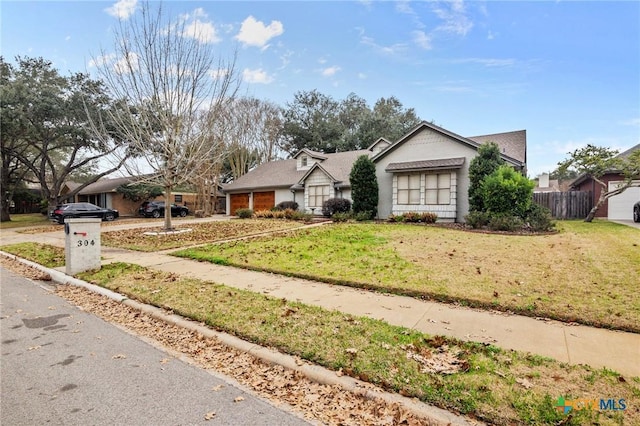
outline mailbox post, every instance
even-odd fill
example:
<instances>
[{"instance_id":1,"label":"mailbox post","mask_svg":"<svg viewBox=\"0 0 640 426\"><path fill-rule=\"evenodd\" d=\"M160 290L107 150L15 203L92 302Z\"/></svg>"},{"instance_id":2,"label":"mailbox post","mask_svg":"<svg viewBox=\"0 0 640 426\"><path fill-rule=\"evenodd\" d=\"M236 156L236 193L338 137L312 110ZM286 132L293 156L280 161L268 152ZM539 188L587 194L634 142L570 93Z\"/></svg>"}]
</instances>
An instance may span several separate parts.
<instances>
[{"instance_id":1,"label":"mailbox post","mask_svg":"<svg viewBox=\"0 0 640 426\"><path fill-rule=\"evenodd\" d=\"M71 275L81 272L91 270L100 269L101 265L101 238L100 229L101 219L97 218L80 218L76 219L66 219L65 224L65 252L66 274Z\"/></svg>"}]
</instances>

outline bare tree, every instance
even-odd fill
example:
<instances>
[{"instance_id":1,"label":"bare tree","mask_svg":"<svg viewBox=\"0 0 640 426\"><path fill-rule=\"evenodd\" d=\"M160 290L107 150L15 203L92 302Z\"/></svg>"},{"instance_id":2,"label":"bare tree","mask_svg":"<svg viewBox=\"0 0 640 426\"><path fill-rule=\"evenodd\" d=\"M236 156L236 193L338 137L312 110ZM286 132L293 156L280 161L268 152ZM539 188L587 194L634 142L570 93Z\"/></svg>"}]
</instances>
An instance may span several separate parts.
<instances>
[{"instance_id":1,"label":"bare tree","mask_svg":"<svg viewBox=\"0 0 640 426\"><path fill-rule=\"evenodd\" d=\"M114 53L102 52L101 56L93 59L100 75L117 99L123 99L134 107L112 118L137 155L137 162L127 162L128 173L137 175L152 174L155 182L164 188L166 204L170 203L173 190L180 185L195 183L202 176L206 176L215 166L220 151L216 145L219 141L211 133L218 115L225 105L233 100L240 84L235 67L235 55L227 62L216 55L208 29L200 20L184 15L174 18L165 14L162 5L145 2L132 20L120 21L115 33ZM164 229L172 229L170 208L165 210Z\"/></svg>"}]
</instances>

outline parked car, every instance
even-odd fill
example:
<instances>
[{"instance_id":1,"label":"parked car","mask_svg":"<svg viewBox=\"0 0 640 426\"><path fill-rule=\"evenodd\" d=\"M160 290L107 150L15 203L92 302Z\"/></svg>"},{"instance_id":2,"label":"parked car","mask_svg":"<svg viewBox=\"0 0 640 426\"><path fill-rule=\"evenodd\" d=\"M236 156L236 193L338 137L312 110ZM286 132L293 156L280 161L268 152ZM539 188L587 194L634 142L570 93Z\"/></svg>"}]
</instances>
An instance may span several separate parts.
<instances>
[{"instance_id":1,"label":"parked car","mask_svg":"<svg viewBox=\"0 0 640 426\"><path fill-rule=\"evenodd\" d=\"M633 210L633 219L636 223L640 222L640 201L639 201L634 205Z\"/></svg>"},{"instance_id":2,"label":"parked car","mask_svg":"<svg viewBox=\"0 0 640 426\"><path fill-rule=\"evenodd\" d=\"M164 216L165 206L165 202L161 201L152 201L143 203L139 209L139 213L143 216L148 217L159 218ZM176 216L184 217L188 215L189 209L185 206L178 205L171 203L171 215L175 217Z\"/></svg>"},{"instance_id":3,"label":"parked car","mask_svg":"<svg viewBox=\"0 0 640 426\"><path fill-rule=\"evenodd\" d=\"M112 221L119 217L119 212L116 210L108 208L103 208L90 203L67 203L65 204L59 205L50 213L50 219L60 224L64 223L66 219L73 218L100 218L104 221Z\"/></svg>"}]
</instances>

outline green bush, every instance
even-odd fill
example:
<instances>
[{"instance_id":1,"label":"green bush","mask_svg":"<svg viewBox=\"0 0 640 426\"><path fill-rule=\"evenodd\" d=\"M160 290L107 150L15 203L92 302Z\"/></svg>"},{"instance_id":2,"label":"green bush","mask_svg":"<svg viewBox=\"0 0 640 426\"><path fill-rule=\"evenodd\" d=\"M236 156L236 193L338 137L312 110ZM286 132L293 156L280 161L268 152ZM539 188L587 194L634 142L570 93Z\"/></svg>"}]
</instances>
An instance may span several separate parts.
<instances>
[{"instance_id":1,"label":"green bush","mask_svg":"<svg viewBox=\"0 0 640 426\"><path fill-rule=\"evenodd\" d=\"M490 175L485 178L482 184L483 198L485 210L493 214L512 216L516 216L523 219L532 202L533 194L534 182L530 180L509 166L503 165Z\"/></svg>"},{"instance_id":2,"label":"green bush","mask_svg":"<svg viewBox=\"0 0 640 426\"><path fill-rule=\"evenodd\" d=\"M475 229L485 228L489 223L490 219L490 214L486 212L476 211L471 211L465 217L465 223Z\"/></svg>"},{"instance_id":3,"label":"green bush","mask_svg":"<svg viewBox=\"0 0 640 426\"><path fill-rule=\"evenodd\" d=\"M299 206L297 202L293 201L283 201L279 203L272 209L277 211L290 209L295 211L298 210Z\"/></svg>"},{"instance_id":4,"label":"green bush","mask_svg":"<svg viewBox=\"0 0 640 426\"><path fill-rule=\"evenodd\" d=\"M339 212L332 215L331 218L333 222L346 222L352 218L352 214L348 212Z\"/></svg>"},{"instance_id":5,"label":"green bush","mask_svg":"<svg viewBox=\"0 0 640 426\"><path fill-rule=\"evenodd\" d=\"M552 218L551 211L547 208L536 203L532 203L525 216L525 221L530 230L534 231L539 232L551 231L555 229L555 223Z\"/></svg>"},{"instance_id":6,"label":"green bush","mask_svg":"<svg viewBox=\"0 0 640 426\"><path fill-rule=\"evenodd\" d=\"M489 229L495 231L505 231L512 232L520 230L523 228L524 223L521 218L512 215L506 214L492 214L489 221L488 226Z\"/></svg>"},{"instance_id":7,"label":"green bush","mask_svg":"<svg viewBox=\"0 0 640 426\"><path fill-rule=\"evenodd\" d=\"M239 218L244 219L248 219L253 217L254 213L255 212L251 209L247 208L236 209L236 214Z\"/></svg>"},{"instance_id":8,"label":"green bush","mask_svg":"<svg viewBox=\"0 0 640 426\"><path fill-rule=\"evenodd\" d=\"M486 209L482 187L482 184L485 178L495 172L501 165L505 164L504 160L501 158L500 149L494 142L490 141L481 145L478 149L478 156L472 159L469 166L469 175L470 183L468 191L469 203L471 211L485 211Z\"/></svg>"},{"instance_id":9,"label":"green bush","mask_svg":"<svg viewBox=\"0 0 640 426\"><path fill-rule=\"evenodd\" d=\"M354 213L353 218L357 221L365 221L373 219L374 215L374 212L370 211L360 211L362 212Z\"/></svg>"},{"instance_id":10,"label":"green bush","mask_svg":"<svg viewBox=\"0 0 640 426\"><path fill-rule=\"evenodd\" d=\"M388 219L391 222L420 223L431 224L437 222L437 214L430 212L406 212L399 215L390 215Z\"/></svg>"},{"instance_id":11,"label":"green bush","mask_svg":"<svg viewBox=\"0 0 640 426\"><path fill-rule=\"evenodd\" d=\"M313 215L309 213L305 212L297 211L293 211L291 215L291 220L309 222L313 217Z\"/></svg>"},{"instance_id":12,"label":"green bush","mask_svg":"<svg viewBox=\"0 0 640 426\"><path fill-rule=\"evenodd\" d=\"M378 195L378 184L376 174L376 167L372 160L366 155L361 155L354 163L349 176L353 202L353 210L357 217L365 217L366 212L366 220L372 219L377 215Z\"/></svg>"},{"instance_id":13,"label":"green bush","mask_svg":"<svg viewBox=\"0 0 640 426\"><path fill-rule=\"evenodd\" d=\"M339 198L330 198L323 203L322 210L323 215L327 217L333 217L334 214L339 213L348 213L351 209L351 202L349 199Z\"/></svg>"}]
</instances>

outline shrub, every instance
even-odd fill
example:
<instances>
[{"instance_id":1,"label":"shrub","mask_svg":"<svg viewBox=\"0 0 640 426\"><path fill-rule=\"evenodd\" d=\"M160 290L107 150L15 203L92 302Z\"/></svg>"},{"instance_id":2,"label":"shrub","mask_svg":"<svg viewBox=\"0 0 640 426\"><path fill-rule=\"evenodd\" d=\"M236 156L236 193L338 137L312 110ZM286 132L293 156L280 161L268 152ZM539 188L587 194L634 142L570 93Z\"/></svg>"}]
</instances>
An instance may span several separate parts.
<instances>
[{"instance_id":1,"label":"shrub","mask_svg":"<svg viewBox=\"0 0 640 426\"><path fill-rule=\"evenodd\" d=\"M332 215L331 218L333 222L346 222L352 218L352 217L351 213L347 212L339 212Z\"/></svg>"},{"instance_id":2,"label":"shrub","mask_svg":"<svg viewBox=\"0 0 640 426\"><path fill-rule=\"evenodd\" d=\"M299 206L297 202L293 201L283 201L279 203L272 209L277 210L285 210L289 209L294 210L298 210Z\"/></svg>"},{"instance_id":3,"label":"shrub","mask_svg":"<svg viewBox=\"0 0 640 426\"><path fill-rule=\"evenodd\" d=\"M482 189L482 184L485 178L495 172L504 162L500 155L500 148L494 142L488 142L481 145L478 149L478 156L472 159L469 166L469 175L470 183L468 191L469 201L471 211L485 211L484 195Z\"/></svg>"},{"instance_id":4,"label":"shrub","mask_svg":"<svg viewBox=\"0 0 640 426\"><path fill-rule=\"evenodd\" d=\"M308 222L313 218L313 215L309 213L305 212L297 211L293 211L292 215L291 216L291 220L301 221Z\"/></svg>"},{"instance_id":5,"label":"shrub","mask_svg":"<svg viewBox=\"0 0 640 426\"><path fill-rule=\"evenodd\" d=\"M378 196L378 185L375 165L371 159L365 155L361 155L354 163L349 176L353 202L353 210L356 215L363 213L368 212L368 216L365 220L373 219L377 214Z\"/></svg>"},{"instance_id":6,"label":"shrub","mask_svg":"<svg viewBox=\"0 0 640 426\"><path fill-rule=\"evenodd\" d=\"M516 216L523 219L532 202L534 182L530 180L509 166L504 165L499 167L495 172L485 178L482 184L483 198L486 210L492 214L512 216Z\"/></svg>"},{"instance_id":7,"label":"shrub","mask_svg":"<svg viewBox=\"0 0 640 426\"><path fill-rule=\"evenodd\" d=\"M471 226L472 228L477 229L482 228L488 225L490 220L490 215L486 212L475 211L471 211L468 215L465 216L465 220L467 225Z\"/></svg>"},{"instance_id":8,"label":"shrub","mask_svg":"<svg viewBox=\"0 0 640 426\"><path fill-rule=\"evenodd\" d=\"M555 223L552 218L551 213L549 209L536 203L532 203L525 216L525 221L530 230L534 231L539 232L551 231L555 229Z\"/></svg>"},{"instance_id":9,"label":"shrub","mask_svg":"<svg viewBox=\"0 0 640 426\"><path fill-rule=\"evenodd\" d=\"M489 229L495 231L506 231L513 232L522 229L524 223L521 218L512 215L506 214L492 214L489 221L488 226Z\"/></svg>"},{"instance_id":10,"label":"shrub","mask_svg":"<svg viewBox=\"0 0 640 426\"><path fill-rule=\"evenodd\" d=\"M365 221L373 219L374 215L375 214L371 211L360 211L362 212L355 213L353 214L353 218L357 221Z\"/></svg>"},{"instance_id":11,"label":"shrub","mask_svg":"<svg viewBox=\"0 0 640 426\"><path fill-rule=\"evenodd\" d=\"M437 214L430 212L406 212L399 215L393 215L393 214L388 217L388 221L393 222L418 223L431 224L437 222Z\"/></svg>"},{"instance_id":12,"label":"shrub","mask_svg":"<svg viewBox=\"0 0 640 426\"><path fill-rule=\"evenodd\" d=\"M347 199L341 198L330 198L323 203L322 209L323 215L327 217L331 217L337 213L348 213L351 209L351 201Z\"/></svg>"},{"instance_id":13,"label":"shrub","mask_svg":"<svg viewBox=\"0 0 640 426\"><path fill-rule=\"evenodd\" d=\"M246 208L236 209L236 214L239 218L244 219L248 219L253 217L254 213L252 209Z\"/></svg>"}]
</instances>

